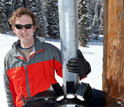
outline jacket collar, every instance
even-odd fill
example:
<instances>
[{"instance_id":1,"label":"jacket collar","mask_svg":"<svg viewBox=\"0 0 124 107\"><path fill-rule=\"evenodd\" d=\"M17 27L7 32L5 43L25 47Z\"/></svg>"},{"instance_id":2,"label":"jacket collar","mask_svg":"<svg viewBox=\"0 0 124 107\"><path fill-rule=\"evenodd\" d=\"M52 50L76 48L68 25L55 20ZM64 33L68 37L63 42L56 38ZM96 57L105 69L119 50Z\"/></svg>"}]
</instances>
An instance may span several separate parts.
<instances>
[{"instance_id":1,"label":"jacket collar","mask_svg":"<svg viewBox=\"0 0 124 107\"><path fill-rule=\"evenodd\" d=\"M33 48L32 53L36 53L41 51L39 50L44 50L43 47L43 43L45 39L41 37L34 37L34 44ZM20 52L18 51L17 46L19 42L19 40L15 41L17 42L14 42L13 46L12 44L13 54L15 56L22 56Z\"/></svg>"}]
</instances>

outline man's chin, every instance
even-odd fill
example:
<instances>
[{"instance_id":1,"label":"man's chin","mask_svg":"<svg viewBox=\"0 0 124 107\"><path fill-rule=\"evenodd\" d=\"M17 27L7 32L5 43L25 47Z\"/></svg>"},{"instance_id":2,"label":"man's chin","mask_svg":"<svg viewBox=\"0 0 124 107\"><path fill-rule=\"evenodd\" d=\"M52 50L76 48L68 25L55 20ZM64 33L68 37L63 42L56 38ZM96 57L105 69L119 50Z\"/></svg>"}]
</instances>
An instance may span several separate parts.
<instances>
[{"instance_id":1,"label":"man's chin","mask_svg":"<svg viewBox=\"0 0 124 107\"><path fill-rule=\"evenodd\" d=\"M28 41L30 40L26 37L22 37L24 38L19 38L21 39L19 40L25 42L23 41Z\"/></svg>"},{"instance_id":2,"label":"man's chin","mask_svg":"<svg viewBox=\"0 0 124 107\"><path fill-rule=\"evenodd\" d=\"M29 37L27 36L29 35L23 35L20 37L25 38Z\"/></svg>"}]
</instances>

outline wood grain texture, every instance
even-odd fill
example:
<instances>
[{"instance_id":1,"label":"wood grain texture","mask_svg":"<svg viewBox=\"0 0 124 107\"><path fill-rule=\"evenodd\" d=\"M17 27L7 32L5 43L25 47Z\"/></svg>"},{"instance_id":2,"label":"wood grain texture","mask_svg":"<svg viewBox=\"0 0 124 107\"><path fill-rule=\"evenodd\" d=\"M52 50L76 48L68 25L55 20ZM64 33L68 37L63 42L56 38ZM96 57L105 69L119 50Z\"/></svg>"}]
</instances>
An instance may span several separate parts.
<instances>
[{"instance_id":1,"label":"wood grain texture","mask_svg":"<svg viewBox=\"0 0 124 107\"><path fill-rule=\"evenodd\" d=\"M113 97L117 99L119 98L123 99L124 97L124 0L104 0L104 47L103 64L103 84L103 90L107 92Z\"/></svg>"}]
</instances>

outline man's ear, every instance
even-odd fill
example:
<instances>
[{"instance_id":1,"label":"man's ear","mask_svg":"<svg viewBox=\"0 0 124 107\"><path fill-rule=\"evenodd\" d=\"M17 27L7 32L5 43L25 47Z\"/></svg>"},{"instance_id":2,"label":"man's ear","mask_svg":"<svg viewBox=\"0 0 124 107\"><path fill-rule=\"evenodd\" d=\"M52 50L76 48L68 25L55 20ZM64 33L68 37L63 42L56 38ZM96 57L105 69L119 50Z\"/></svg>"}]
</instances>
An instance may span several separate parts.
<instances>
[{"instance_id":1,"label":"man's ear","mask_svg":"<svg viewBox=\"0 0 124 107\"><path fill-rule=\"evenodd\" d=\"M36 28L35 24L34 26L33 24L33 32L35 32Z\"/></svg>"},{"instance_id":2,"label":"man's ear","mask_svg":"<svg viewBox=\"0 0 124 107\"><path fill-rule=\"evenodd\" d=\"M15 29L14 25L12 25L12 29L15 34Z\"/></svg>"}]
</instances>

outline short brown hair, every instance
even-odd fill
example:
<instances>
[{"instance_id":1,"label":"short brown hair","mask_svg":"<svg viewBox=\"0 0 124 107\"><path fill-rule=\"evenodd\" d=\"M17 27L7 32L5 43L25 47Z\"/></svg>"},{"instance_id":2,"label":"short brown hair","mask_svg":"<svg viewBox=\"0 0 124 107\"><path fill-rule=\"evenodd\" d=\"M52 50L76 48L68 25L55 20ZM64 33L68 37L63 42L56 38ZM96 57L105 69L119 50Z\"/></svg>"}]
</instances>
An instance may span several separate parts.
<instances>
[{"instance_id":1,"label":"short brown hair","mask_svg":"<svg viewBox=\"0 0 124 107\"><path fill-rule=\"evenodd\" d=\"M16 17L21 17L23 15L28 15L32 18L33 24L34 25L36 26L37 24L37 22L33 13L33 11L32 13L29 9L25 8L20 8L16 10L10 18L9 20L8 20L11 25L14 25L16 20Z\"/></svg>"}]
</instances>

